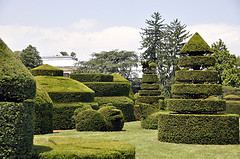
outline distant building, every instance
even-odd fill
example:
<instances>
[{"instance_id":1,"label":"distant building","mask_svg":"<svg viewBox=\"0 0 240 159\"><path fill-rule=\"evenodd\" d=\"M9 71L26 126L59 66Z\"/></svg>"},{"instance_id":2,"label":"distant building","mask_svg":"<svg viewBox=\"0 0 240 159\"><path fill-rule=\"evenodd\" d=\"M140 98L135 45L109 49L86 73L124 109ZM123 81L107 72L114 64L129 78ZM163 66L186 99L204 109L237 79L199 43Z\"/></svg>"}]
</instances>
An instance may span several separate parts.
<instances>
[{"instance_id":1,"label":"distant building","mask_svg":"<svg viewBox=\"0 0 240 159\"><path fill-rule=\"evenodd\" d=\"M63 70L64 72L64 76L69 77L69 74L73 72L73 70L75 70L76 69L75 64L78 61L74 60L74 57L70 56L44 56L46 57L42 57L43 63L44 64L49 64L49 65L57 67Z\"/></svg>"}]
</instances>

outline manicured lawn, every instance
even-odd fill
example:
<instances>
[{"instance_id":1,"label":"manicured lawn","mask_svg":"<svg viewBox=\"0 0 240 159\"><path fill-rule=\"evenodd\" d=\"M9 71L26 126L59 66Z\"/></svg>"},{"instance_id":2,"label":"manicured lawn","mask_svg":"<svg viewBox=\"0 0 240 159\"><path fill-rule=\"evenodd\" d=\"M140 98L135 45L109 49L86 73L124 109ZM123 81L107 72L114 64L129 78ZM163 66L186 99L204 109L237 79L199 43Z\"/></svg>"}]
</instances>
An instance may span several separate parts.
<instances>
[{"instance_id":1,"label":"manicured lawn","mask_svg":"<svg viewBox=\"0 0 240 159\"><path fill-rule=\"evenodd\" d=\"M164 159L168 158L177 159L233 159L240 159L240 145L193 145L185 144L163 143L155 141L157 137L157 130L148 130L142 129L139 122L126 122L123 131L117 132L78 132L74 130L66 130L58 133L54 133L45 135L35 135L35 144L40 138L46 139L50 137L63 137L61 136L70 137L93 138L99 139L103 138L104 139L118 140L125 141L132 144L136 147L136 159Z\"/></svg>"}]
</instances>

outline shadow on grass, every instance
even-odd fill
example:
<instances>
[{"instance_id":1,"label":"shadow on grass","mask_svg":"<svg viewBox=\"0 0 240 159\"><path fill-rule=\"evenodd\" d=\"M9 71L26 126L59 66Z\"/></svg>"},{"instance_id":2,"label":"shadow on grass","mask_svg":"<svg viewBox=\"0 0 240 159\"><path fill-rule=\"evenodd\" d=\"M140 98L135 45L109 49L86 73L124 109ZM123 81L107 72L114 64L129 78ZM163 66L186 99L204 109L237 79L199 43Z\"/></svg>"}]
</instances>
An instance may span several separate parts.
<instances>
[{"instance_id":1,"label":"shadow on grass","mask_svg":"<svg viewBox=\"0 0 240 159\"><path fill-rule=\"evenodd\" d=\"M53 149L51 147L39 145L33 145L33 150L32 159L38 159L39 158L39 154L45 152L51 151Z\"/></svg>"}]
</instances>

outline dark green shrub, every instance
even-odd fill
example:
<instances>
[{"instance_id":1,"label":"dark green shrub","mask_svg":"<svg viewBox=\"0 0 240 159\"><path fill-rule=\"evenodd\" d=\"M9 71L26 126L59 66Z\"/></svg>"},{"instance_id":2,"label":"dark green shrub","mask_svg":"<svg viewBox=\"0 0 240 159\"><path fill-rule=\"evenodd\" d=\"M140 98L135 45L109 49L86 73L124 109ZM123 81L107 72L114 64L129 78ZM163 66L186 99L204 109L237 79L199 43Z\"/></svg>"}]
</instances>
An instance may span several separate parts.
<instances>
[{"instance_id":1,"label":"dark green shrub","mask_svg":"<svg viewBox=\"0 0 240 159\"><path fill-rule=\"evenodd\" d=\"M76 109L84 107L84 105L90 105L92 108L97 109L98 109L98 104L96 103L82 103L78 102L80 103L58 103L60 104L54 103L53 110L53 126L55 130L59 130L74 129L75 127L75 122L73 118L74 112Z\"/></svg>"},{"instance_id":2,"label":"dark green shrub","mask_svg":"<svg viewBox=\"0 0 240 159\"><path fill-rule=\"evenodd\" d=\"M106 121L104 115L97 111L92 109L88 109L83 111L82 111L75 117L76 127L77 131L105 131L106 129Z\"/></svg>"},{"instance_id":3,"label":"dark green shrub","mask_svg":"<svg viewBox=\"0 0 240 159\"><path fill-rule=\"evenodd\" d=\"M43 65L32 69L29 71L33 74L31 75L38 76L63 76L63 70L53 66L46 64Z\"/></svg>"},{"instance_id":4,"label":"dark green shrub","mask_svg":"<svg viewBox=\"0 0 240 159\"><path fill-rule=\"evenodd\" d=\"M211 113L219 111L223 111L226 110L226 102L223 100L214 100L196 99L167 99L166 101L168 110L182 113L186 112L185 113L191 112L192 113Z\"/></svg>"},{"instance_id":5,"label":"dark green shrub","mask_svg":"<svg viewBox=\"0 0 240 159\"><path fill-rule=\"evenodd\" d=\"M216 61L214 57L212 56L183 56L185 57L180 57L179 60L179 66L182 67L201 67L205 68L210 66L214 66Z\"/></svg>"},{"instance_id":6,"label":"dark green shrub","mask_svg":"<svg viewBox=\"0 0 240 159\"><path fill-rule=\"evenodd\" d=\"M113 96L129 96L130 84L131 83L115 82L84 82L84 84L90 88L94 91L95 91L95 97Z\"/></svg>"},{"instance_id":7,"label":"dark green shrub","mask_svg":"<svg viewBox=\"0 0 240 159\"><path fill-rule=\"evenodd\" d=\"M146 119L142 118L141 123L141 127L145 129L152 129L157 130L158 128L158 117L160 112L157 112L150 114Z\"/></svg>"},{"instance_id":8,"label":"dark green shrub","mask_svg":"<svg viewBox=\"0 0 240 159\"><path fill-rule=\"evenodd\" d=\"M181 82L196 83L212 82L216 82L218 79L218 73L217 71L205 70L206 71L200 70L178 70L180 71L176 71L175 76L175 80Z\"/></svg>"},{"instance_id":9,"label":"dark green shrub","mask_svg":"<svg viewBox=\"0 0 240 159\"><path fill-rule=\"evenodd\" d=\"M113 97L95 97L95 103L96 101L99 105L100 106L105 104L112 103L116 108L121 110L124 116L125 121L133 121L134 119L134 104L133 100L130 99L130 98L122 96L115 96Z\"/></svg>"},{"instance_id":10,"label":"dark green shrub","mask_svg":"<svg viewBox=\"0 0 240 159\"><path fill-rule=\"evenodd\" d=\"M70 78L71 78L80 82L113 82L113 75L108 74L96 73L82 73L80 74L70 74Z\"/></svg>"},{"instance_id":11,"label":"dark green shrub","mask_svg":"<svg viewBox=\"0 0 240 159\"><path fill-rule=\"evenodd\" d=\"M144 83L146 84L141 84L140 86L142 90L158 90L159 88L159 84L154 83L152 84L148 84Z\"/></svg>"},{"instance_id":12,"label":"dark green shrub","mask_svg":"<svg viewBox=\"0 0 240 159\"><path fill-rule=\"evenodd\" d=\"M66 77L48 76L37 76L35 77L39 83L48 93L50 97L54 103L64 103L83 102L92 102L94 99L94 91L89 88L80 82L77 81Z\"/></svg>"},{"instance_id":13,"label":"dark green shrub","mask_svg":"<svg viewBox=\"0 0 240 159\"><path fill-rule=\"evenodd\" d=\"M159 103L157 102L161 99L164 99L164 97L162 96L139 96L136 101L138 103L149 103L147 104Z\"/></svg>"},{"instance_id":14,"label":"dark green shrub","mask_svg":"<svg viewBox=\"0 0 240 159\"><path fill-rule=\"evenodd\" d=\"M160 96L161 94L161 90L139 90L139 95L142 96Z\"/></svg>"},{"instance_id":15,"label":"dark green shrub","mask_svg":"<svg viewBox=\"0 0 240 159\"><path fill-rule=\"evenodd\" d=\"M31 158L32 149L33 143L33 134L34 124L33 117L34 107L34 103L32 102L24 102L20 103L10 102L0 102L0 113L1 111L0 120L0 158L13 158L11 159L19 158L23 159L27 158Z\"/></svg>"},{"instance_id":16,"label":"dark green shrub","mask_svg":"<svg viewBox=\"0 0 240 159\"><path fill-rule=\"evenodd\" d=\"M38 84L37 85L36 98L34 99L35 107L34 122L35 120L34 130L34 134L43 134L52 133L53 131L53 104L51 99L45 90Z\"/></svg>"},{"instance_id":17,"label":"dark green shrub","mask_svg":"<svg viewBox=\"0 0 240 159\"><path fill-rule=\"evenodd\" d=\"M228 95L223 98L226 100L236 101L240 101L240 96L232 94Z\"/></svg>"},{"instance_id":18,"label":"dark green shrub","mask_svg":"<svg viewBox=\"0 0 240 159\"><path fill-rule=\"evenodd\" d=\"M143 74L142 79L142 83L157 83L158 82L158 78L156 74Z\"/></svg>"},{"instance_id":19,"label":"dark green shrub","mask_svg":"<svg viewBox=\"0 0 240 159\"><path fill-rule=\"evenodd\" d=\"M172 85L172 94L179 95L205 95L209 96L214 95L221 95L222 93L222 87L221 85L213 84L176 84Z\"/></svg>"},{"instance_id":20,"label":"dark green shrub","mask_svg":"<svg viewBox=\"0 0 240 159\"><path fill-rule=\"evenodd\" d=\"M115 109L117 108L111 105L113 104L107 104L107 105L102 107L97 111L99 112L104 115L104 116L106 120L106 125L107 131L121 131L124 125L124 117L122 111L119 109Z\"/></svg>"},{"instance_id":21,"label":"dark green shrub","mask_svg":"<svg viewBox=\"0 0 240 159\"><path fill-rule=\"evenodd\" d=\"M160 105L156 103L156 104L139 103L136 103L140 106L141 116L141 120L143 119L147 119L148 116L152 114L160 111Z\"/></svg>"},{"instance_id":22,"label":"dark green shrub","mask_svg":"<svg viewBox=\"0 0 240 159\"><path fill-rule=\"evenodd\" d=\"M141 119L141 112L140 105L134 105L134 116L136 121L140 121Z\"/></svg>"},{"instance_id":23,"label":"dark green shrub","mask_svg":"<svg viewBox=\"0 0 240 159\"><path fill-rule=\"evenodd\" d=\"M239 119L237 115L229 115L231 114L225 115L217 114L211 115L203 114L199 115L195 114L179 114L163 113L159 113L158 130L158 140L162 142L186 143L189 144L220 144L218 145L227 144L239 144Z\"/></svg>"},{"instance_id":24,"label":"dark green shrub","mask_svg":"<svg viewBox=\"0 0 240 159\"><path fill-rule=\"evenodd\" d=\"M235 101L227 100L226 103L226 113L233 114L238 114L240 117L240 101Z\"/></svg>"},{"instance_id":25,"label":"dark green shrub","mask_svg":"<svg viewBox=\"0 0 240 159\"><path fill-rule=\"evenodd\" d=\"M15 102L19 102L23 101L27 99L32 99L35 97L36 91L36 82L34 78L27 69L18 58L8 47L2 40L0 37L0 101Z\"/></svg>"}]
</instances>

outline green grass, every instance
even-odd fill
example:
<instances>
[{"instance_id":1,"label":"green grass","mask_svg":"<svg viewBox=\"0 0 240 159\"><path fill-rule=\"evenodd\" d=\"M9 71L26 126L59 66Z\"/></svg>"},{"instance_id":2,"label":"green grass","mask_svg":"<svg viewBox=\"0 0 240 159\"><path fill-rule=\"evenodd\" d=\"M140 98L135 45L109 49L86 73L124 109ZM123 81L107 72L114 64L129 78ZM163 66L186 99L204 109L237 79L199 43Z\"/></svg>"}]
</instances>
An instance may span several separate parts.
<instances>
[{"instance_id":1,"label":"green grass","mask_svg":"<svg viewBox=\"0 0 240 159\"><path fill-rule=\"evenodd\" d=\"M125 141L132 144L136 147L136 159L172 159L204 159L239 159L240 153L240 145L202 145L180 144L160 142L154 141L157 137L157 130L150 130L142 129L139 122L126 122L123 131L117 132L78 132L74 130L68 130L57 133L50 134L44 135L35 135L35 141L42 139L47 139L50 137L73 137L86 138L105 139Z\"/></svg>"}]
</instances>

